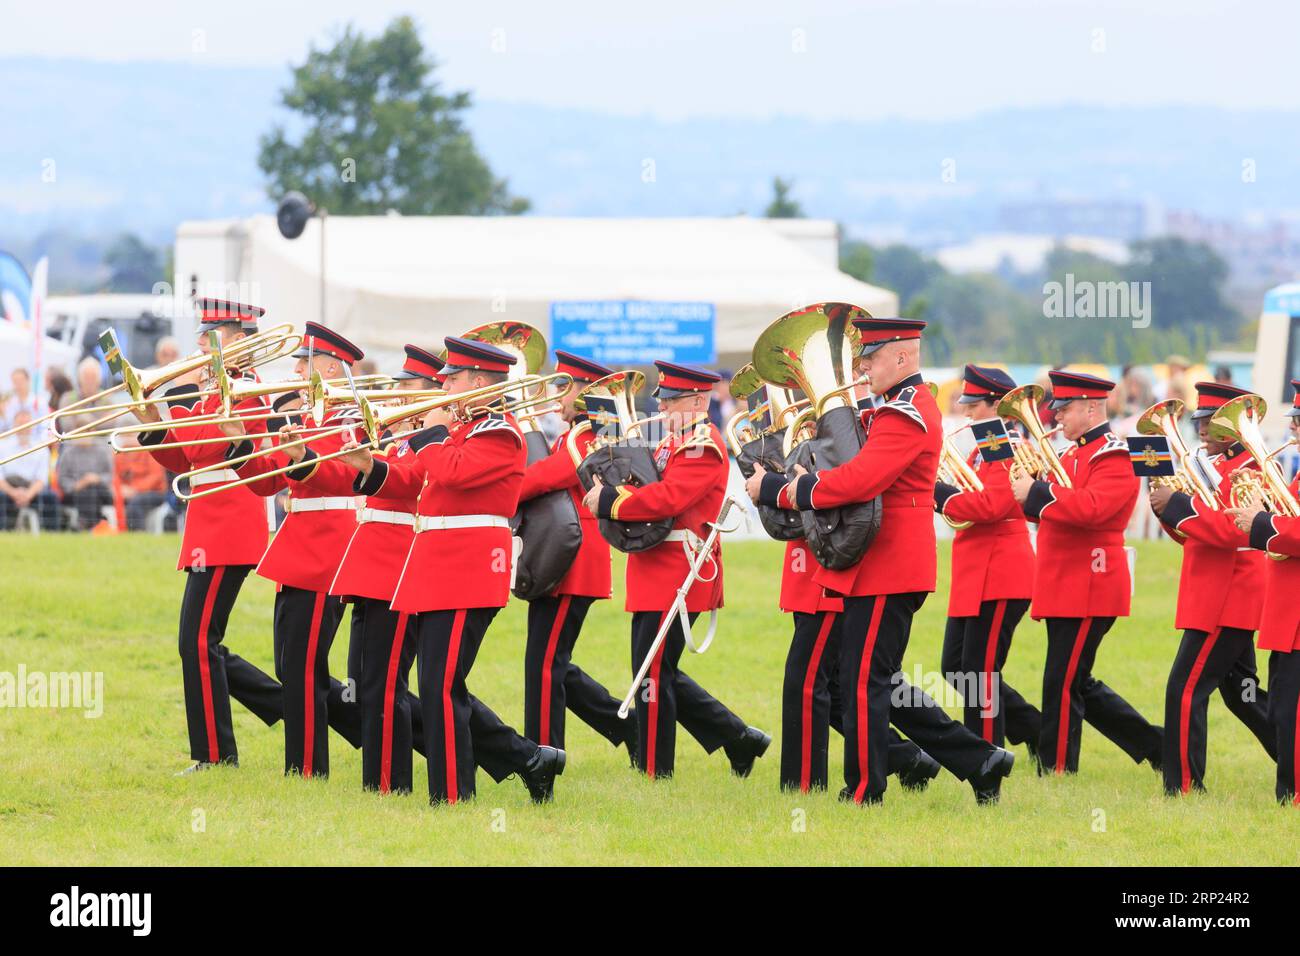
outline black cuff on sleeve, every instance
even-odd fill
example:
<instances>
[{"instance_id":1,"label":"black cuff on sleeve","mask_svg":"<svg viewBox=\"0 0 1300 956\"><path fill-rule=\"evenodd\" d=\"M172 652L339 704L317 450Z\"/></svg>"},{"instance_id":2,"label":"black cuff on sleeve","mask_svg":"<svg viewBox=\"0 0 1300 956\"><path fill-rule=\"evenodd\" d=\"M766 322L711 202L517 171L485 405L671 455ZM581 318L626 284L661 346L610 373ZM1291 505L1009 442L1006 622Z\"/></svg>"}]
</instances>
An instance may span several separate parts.
<instances>
[{"instance_id":1,"label":"black cuff on sleeve","mask_svg":"<svg viewBox=\"0 0 1300 956\"><path fill-rule=\"evenodd\" d=\"M191 407L197 403L200 389L197 384L184 384L168 389L163 395L169 408L174 407Z\"/></svg>"},{"instance_id":2,"label":"black cuff on sleeve","mask_svg":"<svg viewBox=\"0 0 1300 956\"><path fill-rule=\"evenodd\" d=\"M1163 524L1176 529L1181 522L1196 515L1191 498L1186 494L1179 492L1174 492L1170 498L1160 519Z\"/></svg>"},{"instance_id":3,"label":"black cuff on sleeve","mask_svg":"<svg viewBox=\"0 0 1300 956\"><path fill-rule=\"evenodd\" d=\"M606 518L611 517L612 510L615 503L619 497L619 488L608 485L603 485L598 497L597 508L597 517Z\"/></svg>"},{"instance_id":4,"label":"black cuff on sleeve","mask_svg":"<svg viewBox=\"0 0 1300 956\"><path fill-rule=\"evenodd\" d=\"M143 431L136 433L140 446L148 447L159 444L163 442L167 434L166 430L160 428Z\"/></svg>"},{"instance_id":5,"label":"black cuff on sleeve","mask_svg":"<svg viewBox=\"0 0 1300 956\"><path fill-rule=\"evenodd\" d=\"M1249 534L1250 547L1267 552L1269 542L1277 533L1272 522L1272 514L1268 512L1261 512L1253 519Z\"/></svg>"},{"instance_id":6,"label":"black cuff on sleeve","mask_svg":"<svg viewBox=\"0 0 1300 956\"><path fill-rule=\"evenodd\" d=\"M1023 505L1022 509L1027 517L1038 519L1043 510L1046 506L1054 501L1048 482L1041 480L1035 480L1032 485L1028 495Z\"/></svg>"},{"instance_id":7,"label":"black cuff on sleeve","mask_svg":"<svg viewBox=\"0 0 1300 956\"><path fill-rule=\"evenodd\" d=\"M354 480L353 489L355 493L368 496L376 495L387 479L388 466L384 459L374 458L372 462L372 470L368 476L364 476L359 472Z\"/></svg>"},{"instance_id":8,"label":"black cuff on sleeve","mask_svg":"<svg viewBox=\"0 0 1300 956\"><path fill-rule=\"evenodd\" d=\"M782 474L768 472L763 477L760 484L759 504L774 508L780 507L779 500L780 492L788 484L788 479Z\"/></svg>"},{"instance_id":9,"label":"black cuff on sleeve","mask_svg":"<svg viewBox=\"0 0 1300 956\"><path fill-rule=\"evenodd\" d=\"M811 474L800 475L796 482L793 496L795 505L800 511L813 510L812 495L818 480L818 476Z\"/></svg>"},{"instance_id":10,"label":"black cuff on sleeve","mask_svg":"<svg viewBox=\"0 0 1300 956\"><path fill-rule=\"evenodd\" d=\"M950 497L961 493L961 489L953 485L943 482L936 482L934 493L934 505L936 511L942 513L944 506Z\"/></svg>"},{"instance_id":11,"label":"black cuff on sleeve","mask_svg":"<svg viewBox=\"0 0 1300 956\"><path fill-rule=\"evenodd\" d=\"M254 445L252 441L247 438L237 443L232 443L228 448L225 454L225 460L230 461L237 458L242 458L252 453L254 449Z\"/></svg>"},{"instance_id":12,"label":"black cuff on sleeve","mask_svg":"<svg viewBox=\"0 0 1300 956\"><path fill-rule=\"evenodd\" d=\"M446 426L438 425L418 431L407 440L412 451L417 453L423 448L431 444L444 442L449 436L449 431Z\"/></svg>"},{"instance_id":13,"label":"black cuff on sleeve","mask_svg":"<svg viewBox=\"0 0 1300 956\"><path fill-rule=\"evenodd\" d=\"M304 457L298 465L285 473L288 478L297 481L302 481L307 479L311 475L315 468L315 461L318 457L314 451L310 448L306 447Z\"/></svg>"},{"instance_id":14,"label":"black cuff on sleeve","mask_svg":"<svg viewBox=\"0 0 1300 956\"><path fill-rule=\"evenodd\" d=\"M297 391L289 391L278 395L272 402L272 410L277 411L284 411L287 405L301 400L301 394Z\"/></svg>"}]
</instances>

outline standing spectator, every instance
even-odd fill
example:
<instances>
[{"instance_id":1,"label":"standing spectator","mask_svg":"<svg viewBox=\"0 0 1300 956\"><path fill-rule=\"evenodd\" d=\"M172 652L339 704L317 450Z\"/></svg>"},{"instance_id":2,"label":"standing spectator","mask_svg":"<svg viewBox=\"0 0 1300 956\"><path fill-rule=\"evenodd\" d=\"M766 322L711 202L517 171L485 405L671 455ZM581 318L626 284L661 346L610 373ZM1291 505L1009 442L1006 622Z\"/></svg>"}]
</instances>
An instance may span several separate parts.
<instances>
[{"instance_id":1,"label":"standing spectator","mask_svg":"<svg viewBox=\"0 0 1300 956\"><path fill-rule=\"evenodd\" d=\"M1176 354L1170 356L1166 361L1168 372L1168 378L1163 399L1178 399L1184 402L1188 407L1195 408L1196 400L1192 385L1188 380L1188 372L1190 368L1190 362L1185 357Z\"/></svg>"},{"instance_id":2,"label":"standing spectator","mask_svg":"<svg viewBox=\"0 0 1300 956\"><path fill-rule=\"evenodd\" d=\"M12 390L0 406L0 430L7 430L15 425L17 414L24 411L28 413L28 420L37 415L36 399L31 390L31 375L25 367L15 367L11 373Z\"/></svg>"},{"instance_id":3,"label":"standing spectator","mask_svg":"<svg viewBox=\"0 0 1300 956\"><path fill-rule=\"evenodd\" d=\"M164 469L150 454L127 452L114 456L114 467L118 493L125 506L126 529L130 531L145 530L145 523L149 514L167 501L167 477ZM139 442L134 434L128 434L118 442L124 448L139 447Z\"/></svg>"},{"instance_id":4,"label":"standing spectator","mask_svg":"<svg viewBox=\"0 0 1300 956\"><path fill-rule=\"evenodd\" d=\"M56 472L63 504L76 509L79 529L92 530L103 520L102 508L114 505L112 490L113 470L112 454L107 443L102 438L88 438L63 442L57 459Z\"/></svg>"},{"instance_id":5,"label":"standing spectator","mask_svg":"<svg viewBox=\"0 0 1300 956\"><path fill-rule=\"evenodd\" d=\"M56 530L58 523L58 501L49 488L50 452L46 447L15 459L0 467L0 529L9 530L15 526L18 512L29 507L36 509L42 527L48 530ZM34 429L26 429L0 443L0 458L4 458L30 448L39 442ZM21 409L14 415L13 426L20 426L30 421L33 415L25 409Z\"/></svg>"},{"instance_id":6,"label":"standing spectator","mask_svg":"<svg viewBox=\"0 0 1300 956\"><path fill-rule=\"evenodd\" d=\"M59 409L67 401L71 401L65 397L73 390L73 384L65 372L60 368L52 368L47 371L46 381L48 400L48 409Z\"/></svg>"},{"instance_id":7,"label":"standing spectator","mask_svg":"<svg viewBox=\"0 0 1300 956\"><path fill-rule=\"evenodd\" d=\"M1226 365L1218 365L1214 371L1214 382L1221 384L1233 384L1233 376L1231 368Z\"/></svg>"},{"instance_id":8,"label":"standing spectator","mask_svg":"<svg viewBox=\"0 0 1300 956\"><path fill-rule=\"evenodd\" d=\"M736 401L731 395L729 389L732 372L726 369L720 369L721 380L715 383L712 388L709 400L708 413L709 418L716 427L722 430L727 420L736 410Z\"/></svg>"},{"instance_id":9,"label":"standing spectator","mask_svg":"<svg viewBox=\"0 0 1300 956\"><path fill-rule=\"evenodd\" d=\"M155 366L160 367L170 364L180 359L180 350L177 338L170 336L163 336L157 342L155 348Z\"/></svg>"}]
</instances>

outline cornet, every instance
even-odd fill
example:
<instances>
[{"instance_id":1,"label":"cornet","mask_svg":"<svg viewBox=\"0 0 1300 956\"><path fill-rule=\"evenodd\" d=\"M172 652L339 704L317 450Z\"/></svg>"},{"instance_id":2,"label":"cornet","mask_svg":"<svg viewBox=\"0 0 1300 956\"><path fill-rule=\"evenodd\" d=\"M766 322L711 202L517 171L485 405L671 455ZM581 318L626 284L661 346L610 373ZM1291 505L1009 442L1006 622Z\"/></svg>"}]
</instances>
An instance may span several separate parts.
<instances>
[{"instance_id":1,"label":"cornet","mask_svg":"<svg viewBox=\"0 0 1300 956\"><path fill-rule=\"evenodd\" d=\"M1037 413L1045 391L1041 386L1031 383L1017 387L1006 394L998 404L996 410L999 417L1018 422L1029 437L1029 441L1012 443L1015 458L1009 475L1013 481L1021 475L1044 480L1051 474L1061 487L1072 488L1072 483L1051 441L1051 436L1061 429L1046 430Z\"/></svg>"}]
</instances>

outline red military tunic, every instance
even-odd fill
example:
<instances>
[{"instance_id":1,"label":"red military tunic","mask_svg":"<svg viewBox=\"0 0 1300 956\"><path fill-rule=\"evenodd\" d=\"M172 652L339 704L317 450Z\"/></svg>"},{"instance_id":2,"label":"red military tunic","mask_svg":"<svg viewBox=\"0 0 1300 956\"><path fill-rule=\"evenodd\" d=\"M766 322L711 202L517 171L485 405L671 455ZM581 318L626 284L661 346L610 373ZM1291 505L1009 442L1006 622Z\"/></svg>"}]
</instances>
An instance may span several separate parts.
<instances>
[{"instance_id":1,"label":"red military tunic","mask_svg":"<svg viewBox=\"0 0 1300 956\"><path fill-rule=\"evenodd\" d=\"M1288 555L1286 560L1265 559L1265 589L1259 629L1258 646L1261 650L1291 652L1300 649L1300 539L1300 518L1292 518L1264 512L1256 516L1250 532L1251 545L1270 554ZM1300 496L1300 476L1289 486L1293 496Z\"/></svg>"},{"instance_id":2,"label":"red military tunic","mask_svg":"<svg viewBox=\"0 0 1300 956\"><path fill-rule=\"evenodd\" d=\"M1184 547L1175 622L1175 628L1210 633L1221 627L1255 631L1259 626L1262 594L1265 584L1265 555L1249 547L1249 539L1223 511L1209 508L1197 498L1177 493L1170 498L1161 521L1176 533L1171 536ZM1213 463L1222 480L1219 497L1221 508L1227 496L1231 474L1241 468L1259 469L1252 458L1237 446L1226 454L1216 456Z\"/></svg>"},{"instance_id":3,"label":"red military tunic","mask_svg":"<svg viewBox=\"0 0 1300 956\"><path fill-rule=\"evenodd\" d=\"M328 592L356 525L354 492L352 486L356 471L336 459L320 462L320 457L338 450L348 437L343 433L329 433L309 442L305 459L291 473L274 475L268 473L292 463L282 450L252 459L237 468L241 477L264 476L248 485L254 493L268 498L285 489L289 490L288 513L257 568L257 574L281 585L312 591ZM346 424L349 420L347 411L328 413L322 427ZM315 500L330 505L326 510L295 511L299 502L310 508ZM303 423L305 430L318 427L308 414Z\"/></svg>"},{"instance_id":4,"label":"red military tunic","mask_svg":"<svg viewBox=\"0 0 1300 956\"><path fill-rule=\"evenodd\" d=\"M661 481L640 487L603 488L598 506L598 516L629 521L651 521L674 518L674 532L689 531L703 539L709 532L709 524L717 519L726 491L730 466L719 430L706 420L700 420L664 438L655 448L655 459L661 473ZM652 548L627 555L625 610L630 611L667 611L690 569L684 540L667 540ZM685 597L688 613L704 612L723 606L721 541L715 541L712 558L701 566L701 579L695 581Z\"/></svg>"},{"instance_id":5,"label":"red military tunic","mask_svg":"<svg viewBox=\"0 0 1300 956\"><path fill-rule=\"evenodd\" d=\"M448 428L440 426L425 429L408 439L415 456L409 464L377 458L366 492L394 498L418 496L418 517L458 516L483 523L470 527L439 528L416 533L392 599L392 610L411 613L483 607L505 607L510 594L512 538L507 520L516 513L526 458L524 439L512 417L492 413ZM501 518L500 526L488 526L487 520Z\"/></svg>"},{"instance_id":6,"label":"red military tunic","mask_svg":"<svg viewBox=\"0 0 1300 956\"><path fill-rule=\"evenodd\" d=\"M519 499L521 503L549 492L567 489L578 512L582 539L579 551L571 567L551 593L555 595L567 595L609 598L612 593L610 548L599 532L598 520L582 505L584 493L571 457L566 448L566 435L562 434L552 445L550 455L526 467ZM584 430L576 440L578 450L585 456L594 438L590 430Z\"/></svg>"},{"instance_id":7,"label":"red military tunic","mask_svg":"<svg viewBox=\"0 0 1300 956\"><path fill-rule=\"evenodd\" d=\"M955 532L951 556L951 580L948 613L950 617L978 617L982 602L1005 599L1029 599L1033 593L1035 559L1023 513L1012 495L1008 476L1011 462L1007 460L987 462L976 452L972 456L983 490L967 492L942 484L935 488L935 507L948 519L974 522L969 527Z\"/></svg>"},{"instance_id":8,"label":"red military tunic","mask_svg":"<svg viewBox=\"0 0 1300 956\"><path fill-rule=\"evenodd\" d=\"M782 611L789 612L815 613L825 611L839 612L843 610L842 599L826 594L822 586L816 582L815 575L820 566L804 538L799 538L786 542L779 605Z\"/></svg>"},{"instance_id":9,"label":"red military tunic","mask_svg":"<svg viewBox=\"0 0 1300 956\"><path fill-rule=\"evenodd\" d=\"M368 598L391 601L413 540L417 495L393 497L380 493L369 494L357 518L357 524L330 587L330 593L345 598ZM387 444L374 454L377 460L410 464L415 456L406 439ZM352 492L366 493L369 485L353 474ZM404 520L399 516L411 516L410 523L394 523L393 518Z\"/></svg>"},{"instance_id":10,"label":"red military tunic","mask_svg":"<svg viewBox=\"0 0 1300 956\"><path fill-rule=\"evenodd\" d=\"M1141 482L1132 470L1126 443L1111 433L1107 422L1088 431L1060 457L1073 486L1069 489L1058 485L1054 479L1035 481L1024 504L1025 515L1039 522L1037 558L1031 610L1033 619L1128 616L1130 609L1130 577L1124 545L1124 533L1136 502Z\"/></svg>"},{"instance_id":11,"label":"red military tunic","mask_svg":"<svg viewBox=\"0 0 1300 956\"><path fill-rule=\"evenodd\" d=\"M269 533L265 501L245 486L204 496L188 503L177 568L247 565L257 565L266 550ZM221 410L221 397L214 392L190 407L183 404L184 394L169 409L174 425L168 430L141 433L141 444L147 448L152 444L219 437L222 433L215 424L184 425L186 418L217 413ZM214 443L151 451L152 457L166 469L179 474L216 464L225 459L229 444ZM261 411L266 407L260 399L250 399L234 407L239 411ZM205 490L237 480L233 472L228 478L194 487ZM256 376L250 373L246 378L256 382Z\"/></svg>"},{"instance_id":12,"label":"red military tunic","mask_svg":"<svg viewBox=\"0 0 1300 956\"><path fill-rule=\"evenodd\" d=\"M774 492L783 479L763 483L763 503L800 510L833 508L882 497L883 509L880 530L863 559L851 567L834 572L819 566L813 579L828 591L852 597L934 591L936 583L937 565L933 505L942 438L941 419L937 404L918 373L888 391L884 405L862 412L867 439L854 458L838 467L803 476Z\"/></svg>"}]
</instances>

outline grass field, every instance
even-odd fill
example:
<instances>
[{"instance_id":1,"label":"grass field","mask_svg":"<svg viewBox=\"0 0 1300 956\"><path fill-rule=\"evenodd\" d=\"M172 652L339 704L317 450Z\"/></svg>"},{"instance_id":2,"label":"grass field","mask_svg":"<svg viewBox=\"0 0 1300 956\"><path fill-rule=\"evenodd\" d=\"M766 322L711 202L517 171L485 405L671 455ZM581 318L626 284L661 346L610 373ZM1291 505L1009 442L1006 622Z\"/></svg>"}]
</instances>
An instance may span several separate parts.
<instances>
[{"instance_id":1,"label":"grass field","mask_svg":"<svg viewBox=\"0 0 1300 956\"><path fill-rule=\"evenodd\" d=\"M104 713L94 720L75 710L0 709L0 858L9 864L826 864L999 864L1188 865L1295 864L1300 817L1273 804L1271 762L1216 697L1210 715L1209 793L1170 801L1150 767L1136 765L1091 729L1085 728L1080 776L1039 780L1021 750L998 807L977 808L969 787L944 774L922 795L891 787L883 806L865 809L837 803L835 792L789 796L777 788L777 744L746 781L733 778L721 752L709 758L680 730L676 779L652 783L629 770L625 756L570 716L569 763L552 806L534 807L517 779L497 785L480 773L477 802L434 809L421 792L425 763L416 757L416 795L383 797L360 790L360 755L335 735L331 740L333 777L324 782L282 776L282 735L235 706L242 767L177 778L172 774L188 762L174 629L182 580L174 569L175 537L0 536L0 671L103 671ZM727 545L727 608L715 646L703 658L687 654L682 666L753 725L779 731L779 689L790 624L775 608L780 546L770 541ZM1152 720L1160 721L1165 680L1177 640L1172 627L1179 549L1160 541L1140 545L1134 616L1117 624L1102 646L1095 672ZM521 721L524 608L516 603L496 618L469 684L508 721ZM578 645L577 660L619 696L626 687L628 624L617 600L596 605ZM250 576L226 636L232 648L270 672L272 585ZM941 583L914 626L907 665L937 670L946 597L947 548L940 555ZM1038 698L1045 641L1040 625L1022 622L1006 671L1007 679L1031 700ZM343 673L347 620L333 649L332 672ZM839 737L832 737L832 782L840 772Z\"/></svg>"}]
</instances>

